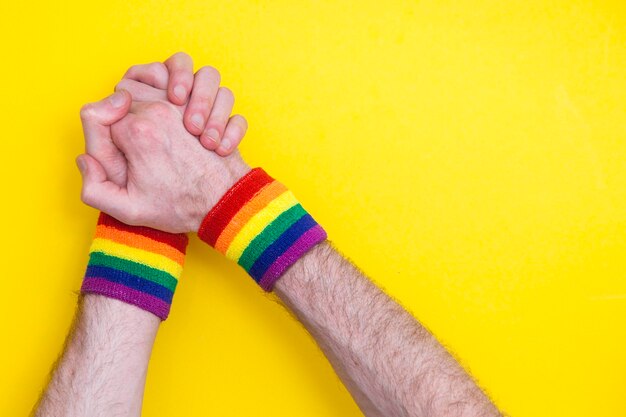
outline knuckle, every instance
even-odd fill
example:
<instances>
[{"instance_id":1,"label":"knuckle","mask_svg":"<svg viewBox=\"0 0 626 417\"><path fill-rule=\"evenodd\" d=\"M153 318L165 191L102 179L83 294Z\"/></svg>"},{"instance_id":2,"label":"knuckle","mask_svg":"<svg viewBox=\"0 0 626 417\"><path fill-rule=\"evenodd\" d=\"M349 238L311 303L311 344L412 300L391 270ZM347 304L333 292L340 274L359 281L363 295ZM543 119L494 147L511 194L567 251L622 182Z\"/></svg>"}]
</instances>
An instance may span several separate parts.
<instances>
[{"instance_id":1,"label":"knuckle","mask_svg":"<svg viewBox=\"0 0 626 417\"><path fill-rule=\"evenodd\" d=\"M191 58L188 54L183 51L179 51L172 55L172 58L179 59L191 59Z\"/></svg>"},{"instance_id":2,"label":"knuckle","mask_svg":"<svg viewBox=\"0 0 626 417\"><path fill-rule=\"evenodd\" d=\"M127 78L124 78L118 82L115 86L115 89L114 89L116 92L123 89L125 90L129 90L130 88L131 80Z\"/></svg>"},{"instance_id":3,"label":"knuckle","mask_svg":"<svg viewBox=\"0 0 626 417\"><path fill-rule=\"evenodd\" d=\"M231 101L234 101L234 95L233 91L229 88L227 87L220 87L219 90L219 94Z\"/></svg>"},{"instance_id":4,"label":"knuckle","mask_svg":"<svg viewBox=\"0 0 626 417\"><path fill-rule=\"evenodd\" d=\"M238 115L234 115L232 120L234 120L236 124L242 128L244 130L246 130L248 128L248 124L247 120L244 116L237 114Z\"/></svg>"},{"instance_id":5,"label":"knuckle","mask_svg":"<svg viewBox=\"0 0 626 417\"><path fill-rule=\"evenodd\" d=\"M145 110L147 114L157 119L167 118L172 110L171 106L167 103L160 101L154 101L156 102L151 102L147 104Z\"/></svg>"},{"instance_id":6,"label":"knuckle","mask_svg":"<svg viewBox=\"0 0 626 417\"><path fill-rule=\"evenodd\" d=\"M216 80L217 81L218 85L221 80L221 75L219 71L214 67L210 66L202 66L198 71L199 74L203 77L204 77Z\"/></svg>"},{"instance_id":7,"label":"knuckle","mask_svg":"<svg viewBox=\"0 0 626 417\"><path fill-rule=\"evenodd\" d=\"M167 68L163 63L159 62L155 62L148 64L147 68L152 74L159 75L167 74L168 73Z\"/></svg>"},{"instance_id":8,"label":"knuckle","mask_svg":"<svg viewBox=\"0 0 626 417\"><path fill-rule=\"evenodd\" d=\"M87 186L83 186L81 190L81 196L80 194L81 201L85 204L89 206L94 206L93 194Z\"/></svg>"},{"instance_id":9,"label":"knuckle","mask_svg":"<svg viewBox=\"0 0 626 417\"><path fill-rule=\"evenodd\" d=\"M89 103L83 105L80 110L80 116L81 120L89 120L93 118L94 114L94 107L93 103Z\"/></svg>"},{"instance_id":10,"label":"knuckle","mask_svg":"<svg viewBox=\"0 0 626 417\"><path fill-rule=\"evenodd\" d=\"M150 135L153 133L154 127L153 123L150 120L142 118L134 118L129 124L129 128L131 135L135 138L142 138Z\"/></svg>"},{"instance_id":11,"label":"knuckle","mask_svg":"<svg viewBox=\"0 0 626 417\"><path fill-rule=\"evenodd\" d=\"M173 55L166 61L166 65L174 72L173 75L181 74L185 74L189 72L189 75L192 76L191 71L188 71L188 68L193 67L193 61L191 57L184 52L180 51Z\"/></svg>"},{"instance_id":12,"label":"knuckle","mask_svg":"<svg viewBox=\"0 0 626 417\"><path fill-rule=\"evenodd\" d=\"M135 65L130 67L120 82L116 87L116 91L121 87L122 83L134 80L146 80L150 83L154 84L160 79L167 78L169 73L165 64L158 62L153 62L148 64Z\"/></svg>"},{"instance_id":13,"label":"knuckle","mask_svg":"<svg viewBox=\"0 0 626 417\"><path fill-rule=\"evenodd\" d=\"M141 66L139 65L132 65L132 66L128 68L128 69L123 77L124 78L128 77L132 77L134 75L140 70Z\"/></svg>"}]
</instances>

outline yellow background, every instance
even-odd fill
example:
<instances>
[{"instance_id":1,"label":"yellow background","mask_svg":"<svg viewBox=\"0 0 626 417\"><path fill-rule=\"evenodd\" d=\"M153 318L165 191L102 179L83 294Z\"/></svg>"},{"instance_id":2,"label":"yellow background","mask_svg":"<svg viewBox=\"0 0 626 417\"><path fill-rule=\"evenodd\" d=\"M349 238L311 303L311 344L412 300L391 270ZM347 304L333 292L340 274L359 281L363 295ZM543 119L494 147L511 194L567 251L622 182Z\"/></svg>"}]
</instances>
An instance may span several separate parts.
<instances>
[{"instance_id":1,"label":"yellow background","mask_svg":"<svg viewBox=\"0 0 626 417\"><path fill-rule=\"evenodd\" d=\"M251 126L241 152L252 165L261 165L288 185L328 231L336 245L429 327L460 359L510 416L626 416L626 279L626 7L623 1L307 1L112 1L1 2L2 147L1 151L3 278L0 372L0 415L25 415L37 398L71 321L97 213L79 202L79 175L73 159L83 148L78 112L81 104L106 96L129 65L164 59L180 49L192 54L196 65L216 65L237 97L236 110L247 116ZM356 416L361 414L309 336L279 305L261 293L244 273L194 238L170 319L161 327L149 373L144 409L145 416Z\"/></svg>"}]
</instances>

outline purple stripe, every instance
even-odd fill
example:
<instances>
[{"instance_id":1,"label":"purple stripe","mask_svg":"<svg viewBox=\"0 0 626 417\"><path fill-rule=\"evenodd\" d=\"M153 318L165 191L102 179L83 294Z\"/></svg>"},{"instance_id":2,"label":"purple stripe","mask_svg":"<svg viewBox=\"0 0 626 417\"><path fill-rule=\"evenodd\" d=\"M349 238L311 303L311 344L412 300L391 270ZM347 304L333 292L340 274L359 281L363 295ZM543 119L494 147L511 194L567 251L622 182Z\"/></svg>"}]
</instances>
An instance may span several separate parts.
<instances>
[{"instance_id":1,"label":"purple stripe","mask_svg":"<svg viewBox=\"0 0 626 417\"><path fill-rule=\"evenodd\" d=\"M112 282L104 278L96 277L86 277L83 281L81 289L81 293L94 293L99 294L131 304L150 312L154 314L163 320L167 318L171 305L158 298L151 295L128 287L124 285Z\"/></svg>"},{"instance_id":2,"label":"purple stripe","mask_svg":"<svg viewBox=\"0 0 626 417\"><path fill-rule=\"evenodd\" d=\"M259 282L259 285L266 291L271 291L275 283L286 270L289 267L299 259L310 249L318 243L326 239L327 235L323 228L318 224L307 231L298 238L291 247L284 252L267 270Z\"/></svg>"}]
</instances>

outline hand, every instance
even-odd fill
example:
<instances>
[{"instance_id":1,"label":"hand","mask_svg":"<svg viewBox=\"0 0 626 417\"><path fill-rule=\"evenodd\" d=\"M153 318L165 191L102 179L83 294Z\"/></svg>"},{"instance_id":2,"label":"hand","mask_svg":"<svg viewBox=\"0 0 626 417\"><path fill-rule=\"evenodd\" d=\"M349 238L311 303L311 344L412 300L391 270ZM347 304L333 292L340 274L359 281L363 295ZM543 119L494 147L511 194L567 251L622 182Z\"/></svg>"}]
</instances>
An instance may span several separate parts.
<instances>
[{"instance_id":1,"label":"hand","mask_svg":"<svg viewBox=\"0 0 626 417\"><path fill-rule=\"evenodd\" d=\"M76 158L83 177L82 199L86 204L103 211L127 224L147 226L173 233L197 231L203 218L229 188L250 170L237 151L226 157L221 157L212 152L207 152L193 135L188 132L183 124L183 113L180 108L165 100L131 103L131 95L125 91L118 91L113 96L84 107L81 112L88 150L115 146L127 161L127 172L116 179L126 181L114 182L99 160L87 153Z\"/></svg>"},{"instance_id":2,"label":"hand","mask_svg":"<svg viewBox=\"0 0 626 417\"><path fill-rule=\"evenodd\" d=\"M204 66L193 75L193 63L191 57L181 51L173 55L163 63L158 62L130 67L116 88L116 92L122 89L130 91L134 101L143 101L168 100L172 103L183 107L185 128L194 136L198 136L205 149L214 150L221 156L227 156L235 150L247 131L247 122L242 115L231 115L234 103L234 95L227 87L220 87L220 74L214 67Z\"/></svg>"},{"instance_id":3,"label":"hand","mask_svg":"<svg viewBox=\"0 0 626 417\"><path fill-rule=\"evenodd\" d=\"M116 87L116 91L126 90L130 92L134 101L167 101L170 96L175 104L183 102L173 93L181 88L188 92L192 81L201 91L193 90L189 104L186 97L179 109L190 121L193 108L200 109L210 115L207 129L212 128L222 132L224 139L216 152L223 156L227 156L235 150L243 138L247 129L247 123L244 117L239 115L228 116L232 110L233 99L228 102L216 99L208 100L205 85L213 83L219 87L219 73L213 67L205 67L197 73L194 81L191 58L182 52L171 56L164 64L156 63L134 66L129 69L122 80ZM123 155L111 141L109 126L126 114L128 108L115 108L116 104L124 103L123 97L119 95L110 96L108 110L103 108L99 114L93 114L87 104L81 111L87 148L86 153L98 160L107 174L108 179L121 186L126 184L126 161ZM232 96L231 92L222 87L218 90L217 97ZM210 150L212 140L200 138ZM212 80L206 81L203 73L213 74ZM219 91L229 91L220 94Z\"/></svg>"}]
</instances>

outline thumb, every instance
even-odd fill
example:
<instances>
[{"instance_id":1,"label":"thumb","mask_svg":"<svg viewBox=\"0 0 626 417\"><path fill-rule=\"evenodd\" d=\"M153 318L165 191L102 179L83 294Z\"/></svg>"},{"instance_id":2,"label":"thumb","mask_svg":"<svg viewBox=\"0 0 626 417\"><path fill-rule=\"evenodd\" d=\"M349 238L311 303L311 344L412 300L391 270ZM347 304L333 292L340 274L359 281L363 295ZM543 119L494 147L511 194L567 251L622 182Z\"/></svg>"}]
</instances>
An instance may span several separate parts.
<instances>
[{"instance_id":1,"label":"thumb","mask_svg":"<svg viewBox=\"0 0 626 417\"><path fill-rule=\"evenodd\" d=\"M87 104L82 107L80 113L86 144L86 152L92 155L98 155L102 148L110 145L111 141L110 136L110 126L120 120L128 114L132 100L130 93L124 90L120 90L106 98L97 102Z\"/></svg>"},{"instance_id":2,"label":"thumb","mask_svg":"<svg viewBox=\"0 0 626 417\"><path fill-rule=\"evenodd\" d=\"M81 174L83 182L81 193L81 200L86 204L92 207L100 210L110 215L127 224L132 224L137 220L133 213L131 202L126 189L107 179L106 172L100 163L92 157L86 154L82 154L76 158L76 162Z\"/></svg>"}]
</instances>

